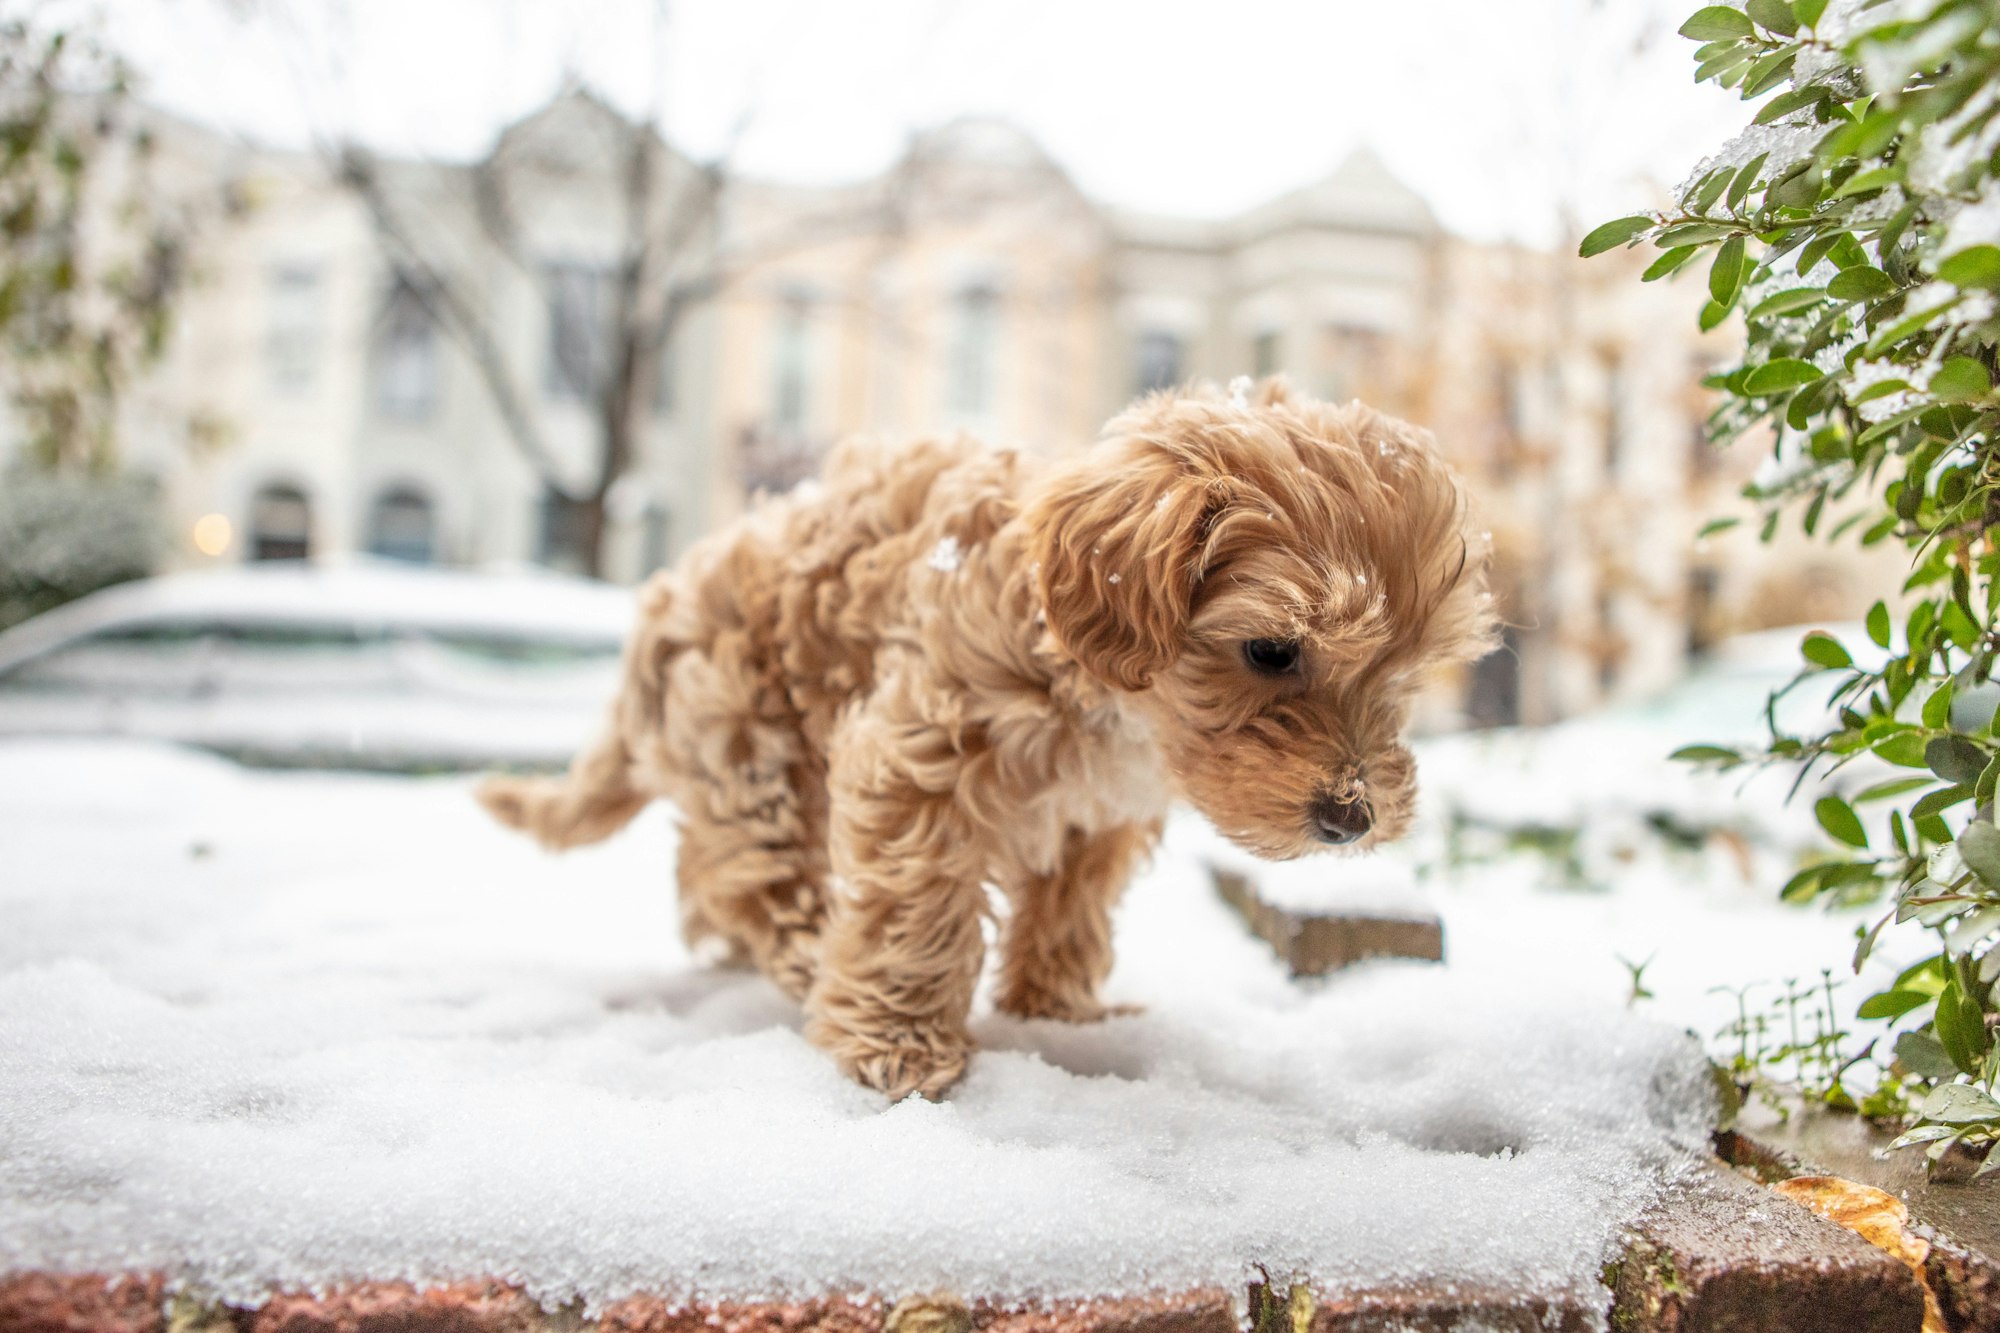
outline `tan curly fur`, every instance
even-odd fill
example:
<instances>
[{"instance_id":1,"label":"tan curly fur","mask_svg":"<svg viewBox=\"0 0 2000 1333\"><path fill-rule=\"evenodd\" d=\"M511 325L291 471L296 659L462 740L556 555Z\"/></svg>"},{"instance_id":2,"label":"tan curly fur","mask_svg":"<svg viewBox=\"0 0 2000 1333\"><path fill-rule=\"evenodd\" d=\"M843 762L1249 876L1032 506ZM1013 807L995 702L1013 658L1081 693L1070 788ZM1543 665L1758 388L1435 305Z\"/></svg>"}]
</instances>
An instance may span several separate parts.
<instances>
[{"instance_id":1,"label":"tan curly fur","mask_svg":"<svg viewBox=\"0 0 2000 1333\"><path fill-rule=\"evenodd\" d=\"M971 1048L966 1021L983 961L987 883L1010 904L994 999L1007 1014L1084 1022L1105 1013L1096 994L1111 965L1110 910L1178 794L1243 847L1279 859L1321 849L1314 804L1347 801L1373 819L1359 850L1402 834L1412 813L1415 767L1400 739L1408 703L1428 667L1478 657L1492 642L1484 540L1470 529L1460 487L1425 433L1362 406L1312 402L1272 379L1239 404L1209 392L1153 395L1111 422L1093 448L1055 464L957 439L894 447L858 440L834 450L821 483L765 503L646 584L609 730L561 779L492 778L479 794L493 814L556 849L607 837L656 796L671 800L683 822L677 875L688 940L715 940L804 1003L808 1036L860 1082L889 1094L937 1096L962 1074ZM1274 675L1245 658L1253 639L1297 644L1297 666Z\"/></svg>"}]
</instances>

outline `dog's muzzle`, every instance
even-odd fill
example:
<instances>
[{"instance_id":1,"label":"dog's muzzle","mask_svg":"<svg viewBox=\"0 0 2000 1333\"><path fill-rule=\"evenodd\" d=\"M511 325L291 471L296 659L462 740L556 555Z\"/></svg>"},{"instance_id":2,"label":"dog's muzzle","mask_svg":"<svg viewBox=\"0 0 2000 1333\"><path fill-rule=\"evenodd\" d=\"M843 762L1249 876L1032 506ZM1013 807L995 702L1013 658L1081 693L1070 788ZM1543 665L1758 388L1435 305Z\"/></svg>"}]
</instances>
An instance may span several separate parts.
<instances>
[{"instance_id":1,"label":"dog's muzzle","mask_svg":"<svg viewBox=\"0 0 2000 1333\"><path fill-rule=\"evenodd\" d=\"M1349 844L1364 836L1372 826L1372 813L1363 799L1343 800L1329 795L1317 798L1310 807L1310 815L1317 835L1321 841L1333 845Z\"/></svg>"}]
</instances>

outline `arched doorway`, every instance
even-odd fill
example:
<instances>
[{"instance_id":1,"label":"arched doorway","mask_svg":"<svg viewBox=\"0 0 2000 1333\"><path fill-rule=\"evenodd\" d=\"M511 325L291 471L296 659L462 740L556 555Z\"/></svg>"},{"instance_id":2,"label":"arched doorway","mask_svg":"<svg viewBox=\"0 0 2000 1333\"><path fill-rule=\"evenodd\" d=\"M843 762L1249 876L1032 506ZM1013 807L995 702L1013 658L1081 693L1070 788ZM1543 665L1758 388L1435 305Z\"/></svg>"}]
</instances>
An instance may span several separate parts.
<instances>
[{"instance_id":1,"label":"arched doorway","mask_svg":"<svg viewBox=\"0 0 2000 1333\"><path fill-rule=\"evenodd\" d=\"M287 484L277 483L264 486L255 493L251 507L249 558L258 561L281 560L302 560L309 557L311 544L311 504L303 489Z\"/></svg>"},{"instance_id":2,"label":"arched doorway","mask_svg":"<svg viewBox=\"0 0 2000 1333\"><path fill-rule=\"evenodd\" d=\"M418 488L407 485L390 486L377 495L370 509L366 537L366 549L375 556L419 564L429 564L435 560L435 530L434 507L429 497Z\"/></svg>"}]
</instances>

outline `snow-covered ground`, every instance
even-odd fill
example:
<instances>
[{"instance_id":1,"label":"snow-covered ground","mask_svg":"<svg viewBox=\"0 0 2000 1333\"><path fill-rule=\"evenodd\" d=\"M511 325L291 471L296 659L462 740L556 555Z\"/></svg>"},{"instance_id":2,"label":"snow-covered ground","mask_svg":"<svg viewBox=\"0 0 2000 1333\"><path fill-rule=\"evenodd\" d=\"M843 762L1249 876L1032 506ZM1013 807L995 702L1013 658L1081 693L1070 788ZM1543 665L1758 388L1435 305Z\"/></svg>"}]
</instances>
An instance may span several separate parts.
<instances>
[{"instance_id":1,"label":"snow-covered ground","mask_svg":"<svg viewBox=\"0 0 2000 1333\"><path fill-rule=\"evenodd\" d=\"M669 818L658 806L618 840L556 859L485 822L463 780L249 772L210 757L130 741L0 741L0 1270L162 1270L206 1293L253 1303L266 1290L363 1279L511 1278L546 1300L604 1302L635 1291L715 1297L936 1291L1024 1299L1222 1286L1238 1291L1256 1267L1345 1286L1452 1280L1590 1293L1619 1230L1706 1134L1711 1086L1689 1026L1709 1033L1734 1009L1712 986L1816 970L1844 956L1854 921L1773 906L1771 884L1720 873L1711 854L1609 853L1609 888L1551 891L1520 857L1428 873L1412 893L1444 916L1449 964L1368 963L1320 983L1293 983L1215 898L1203 861L1231 855L1188 816L1122 905L1111 997L1145 1011L1088 1028L978 1017L982 1053L948 1102L890 1105L844 1080L801 1039L795 1008L758 977L700 966L675 937ZM1531 781L1522 741L1428 746L1434 806ZM1383 899L1393 885L1365 863L1324 858L1264 872L1273 892L1294 900ZM1623 957L1644 961L1655 998L1631 1009Z\"/></svg>"}]
</instances>

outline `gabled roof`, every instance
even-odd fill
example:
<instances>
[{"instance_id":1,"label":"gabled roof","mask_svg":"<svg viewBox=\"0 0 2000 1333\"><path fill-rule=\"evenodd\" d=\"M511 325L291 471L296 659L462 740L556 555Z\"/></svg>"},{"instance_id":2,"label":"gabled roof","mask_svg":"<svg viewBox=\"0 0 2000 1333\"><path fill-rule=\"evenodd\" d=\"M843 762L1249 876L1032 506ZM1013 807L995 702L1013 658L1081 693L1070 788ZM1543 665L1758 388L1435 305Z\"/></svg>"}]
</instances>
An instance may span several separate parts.
<instances>
[{"instance_id":1,"label":"gabled roof","mask_svg":"<svg viewBox=\"0 0 2000 1333\"><path fill-rule=\"evenodd\" d=\"M1377 154L1365 146L1355 149L1332 172L1317 181L1280 196L1241 215L1232 229L1253 234L1301 224L1428 235L1440 230L1436 218L1422 196L1394 175Z\"/></svg>"}]
</instances>

